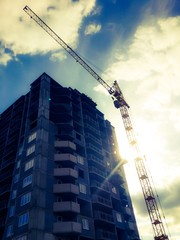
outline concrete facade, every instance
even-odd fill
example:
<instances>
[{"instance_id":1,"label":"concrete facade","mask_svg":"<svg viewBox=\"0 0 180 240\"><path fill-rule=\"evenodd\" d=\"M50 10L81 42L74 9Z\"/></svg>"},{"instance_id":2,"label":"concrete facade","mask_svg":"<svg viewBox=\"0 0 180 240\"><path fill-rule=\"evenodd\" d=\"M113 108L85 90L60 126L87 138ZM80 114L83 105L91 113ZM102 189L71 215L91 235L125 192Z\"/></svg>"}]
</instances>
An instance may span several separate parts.
<instances>
[{"instance_id":1,"label":"concrete facade","mask_svg":"<svg viewBox=\"0 0 180 240\"><path fill-rule=\"evenodd\" d=\"M96 104L87 96L70 88L64 88L45 73L32 83L30 92L19 99L1 115L0 126L0 131L3 141L0 146L1 167L0 172L0 183L7 183L0 186L0 219L1 235L3 240L11 239L16 240L88 240L92 239L103 240L118 240L139 239L136 223L124 173L119 153L114 129L108 121L104 119L104 115L96 108Z\"/></svg>"}]
</instances>

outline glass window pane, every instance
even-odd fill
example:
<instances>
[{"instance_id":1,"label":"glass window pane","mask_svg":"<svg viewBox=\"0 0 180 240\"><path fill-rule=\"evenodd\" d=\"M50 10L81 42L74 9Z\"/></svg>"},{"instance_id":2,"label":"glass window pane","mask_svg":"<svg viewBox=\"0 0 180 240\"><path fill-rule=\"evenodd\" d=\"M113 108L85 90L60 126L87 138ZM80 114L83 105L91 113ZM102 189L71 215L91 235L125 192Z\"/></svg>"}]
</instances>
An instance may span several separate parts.
<instances>
[{"instance_id":1,"label":"glass window pane","mask_svg":"<svg viewBox=\"0 0 180 240\"><path fill-rule=\"evenodd\" d=\"M31 154L35 151L35 145L33 145L27 149L26 156L30 155Z\"/></svg>"},{"instance_id":2,"label":"glass window pane","mask_svg":"<svg viewBox=\"0 0 180 240\"><path fill-rule=\"evenodd\" d=\"M20 216L19 217L18 227L20 227L24 225L28 224L29 220L29 213L27 213L29 212L25 213Z\"/></svg>"},{"instance_id":3,"label":"glass window pane","mask_svg":"<svg viewBox=\"0 0 180 240\"><path fill-rule=\"evenodd\" d=\"M27 186L32 183L32 175L28 175L30 176L25 177L23 181L23 188Z\"/></svg>"},{"instance_id":4,"label":"glass window pane","mask_svg":"<svg viewBox=\"0 0 180 240\"><path fill-rule=\"evenodd\" d=\"M32 159L25 164L25 168L24 171L26 171L31 168L33 167L34 163L34 159Z\"/></svg>"},{"instance_id":5,"label":"glass window pane","mask_svg":"<svg viewBox=\"0 0 180 240\"><path fill-rule=\"evenodd\" d=\"M24 194L21 198L21 206L22 206L30 202L31 200L31 192Z\"/></svg>"},{"instance_id":6,"label":"glass window pane","mask_svg":"<svg viewBox=\"0 0 180 240\"><path fill-rule=\"evenodd\" d=\"M32 133L28 138L28 143L32 141L36 138L36 132Z\"/></svg>"}]
</instances>

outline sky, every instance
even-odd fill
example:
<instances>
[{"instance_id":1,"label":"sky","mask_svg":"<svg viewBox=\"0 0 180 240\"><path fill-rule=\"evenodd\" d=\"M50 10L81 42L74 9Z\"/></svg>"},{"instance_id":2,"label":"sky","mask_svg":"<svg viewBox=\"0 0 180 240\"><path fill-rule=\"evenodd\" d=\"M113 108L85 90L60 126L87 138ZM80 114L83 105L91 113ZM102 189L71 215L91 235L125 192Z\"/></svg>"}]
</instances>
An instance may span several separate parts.
<instances>
[{"instance_id":1,"label":"sky","mask_svg":"<svg viewBox=\"0 0 180 240\"><path fill-rule=\"evenodd\" d=\"M127 141L119 110L114 108L111 98L92 76L79 65L42 29L22 10L26 4L38 15L96 71L110 86L116 79L130 107L133 120L143 154L146 156L146 165L149 172L149 176L155 187L155 192L161 204L168 228L169 239L174 240L180 239L180 202L179 198L180 182L180 149L179 145L180 139L180 110L179 106L180 96L180 0L174 0L45 0L41 1L33 0L0 0L1 17L0 26L0 114L18 98L29 91L31 83L44 72L48 74L63 86L75 88L91 97L98 104L98 109L104 113L106 118L115 126L121 155L129 162L124 166L133 203L140 236L144 240L153 240L153 234L152 229L144 202L139 182Z\"/></svg>"}]
</instances>

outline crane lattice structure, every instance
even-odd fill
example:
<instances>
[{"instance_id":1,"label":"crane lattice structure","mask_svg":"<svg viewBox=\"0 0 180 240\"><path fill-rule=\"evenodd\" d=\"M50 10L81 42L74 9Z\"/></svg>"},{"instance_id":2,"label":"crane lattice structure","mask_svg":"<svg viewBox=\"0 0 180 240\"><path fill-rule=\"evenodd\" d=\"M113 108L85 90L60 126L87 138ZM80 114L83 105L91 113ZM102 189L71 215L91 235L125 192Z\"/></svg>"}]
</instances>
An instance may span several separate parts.
<instances>
[{"instance_id":1,"label":"crane lattice structure","mask_svg":"<svg viewBox=\"0 0 180 240\"><path fill-rule=\"evenodd\" d=\"M149 178L147 172L145 165L145 157L141 153L133 126L130 116L129 108L130 108L125 99L119 86L118 85L117 81L114 81L113 86L109 86L85 61L67 44L39 17L26 5L23 10L38 24L60 45L85 69L106 89L111 96L113 100L115 107L120 110L120 111L129 143L133 150L133 155L138 176L141 186L147 208L152 226L154 231L154 240L169 240L168 235L166 234L164 226L162 221L161 216L152 186Z\"/></svg>"}]
</instances>

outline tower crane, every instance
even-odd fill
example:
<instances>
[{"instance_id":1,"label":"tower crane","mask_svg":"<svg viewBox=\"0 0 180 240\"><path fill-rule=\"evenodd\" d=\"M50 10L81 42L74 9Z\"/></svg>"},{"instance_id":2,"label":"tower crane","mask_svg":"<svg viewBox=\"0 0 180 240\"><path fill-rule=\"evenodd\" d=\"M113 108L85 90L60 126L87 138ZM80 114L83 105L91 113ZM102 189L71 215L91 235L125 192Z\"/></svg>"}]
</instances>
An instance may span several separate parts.
<instances>
[{"instance_id":1,"label":"tower crane","mask_svg":"<svg viewBox=\"0 0 180 240\"><path fill-rule=\"evenodd\" d=\"M115 108L119 109L121 114L127 137L129 144L133 151L133 155L136 169L142 190L147 209L153 229L154 233L154 240L170 240L166 233L165 229L158 206L155 196L155 194L150 181L146 168L145 163L145 158L142 154L140 150L136 135L133 126L131 118L129 109L130 107L127 103L117 82L115 80L112 86L109 86L83 59L69 46L39 17L26 5L23 10L39 25L62 47L85 69L106 89L112 98L114 103Z\"/></svg>"}]
</instances>

